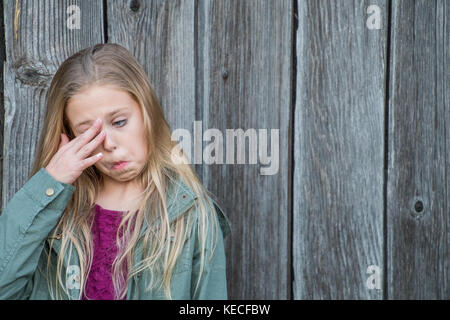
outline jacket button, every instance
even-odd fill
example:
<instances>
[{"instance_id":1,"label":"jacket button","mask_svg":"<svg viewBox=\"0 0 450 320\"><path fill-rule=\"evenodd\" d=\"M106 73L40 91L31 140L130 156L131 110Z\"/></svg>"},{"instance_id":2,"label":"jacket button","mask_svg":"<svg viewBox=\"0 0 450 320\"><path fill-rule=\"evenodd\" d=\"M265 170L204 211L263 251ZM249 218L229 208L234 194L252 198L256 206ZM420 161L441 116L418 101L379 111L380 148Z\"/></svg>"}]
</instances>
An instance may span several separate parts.
<instances>
[{"instance_id":1,"label":"jacket button","mask_svg":"<svg viewBox=\"0 0 450 320\"><path fill-rule=\"evenodd\" d=\"M186 199L187 195L186 197L186 194L182 194L182 198L183 200Z\"/></svg>"},{"instance_id":2,"label":"jacket button","mask_svg":"<svg viewBox=\"0 0 450 320\"><path fill-rule=\"evenodd\" d=\"M52 196L54 193L54 189L52 188L48 188L46 191L46 195L48 196Z\"/></svg>"}]
</instances>

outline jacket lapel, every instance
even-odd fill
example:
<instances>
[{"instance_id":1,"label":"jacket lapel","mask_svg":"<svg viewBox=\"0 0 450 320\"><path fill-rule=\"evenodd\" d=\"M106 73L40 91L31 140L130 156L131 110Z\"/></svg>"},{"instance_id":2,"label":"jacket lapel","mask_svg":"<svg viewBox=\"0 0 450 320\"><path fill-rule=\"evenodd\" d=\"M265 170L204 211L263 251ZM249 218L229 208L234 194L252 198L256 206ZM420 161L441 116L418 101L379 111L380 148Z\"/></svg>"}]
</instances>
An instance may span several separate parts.
<instances>
[{"instance_id":1,"label":"jacket lapel","mask_svg":"<svg viewBox=\"0 0 450 320\"><path fill-rule=\"evenodd\" d=\"M166 202L168 214L169 222L171 222L177 218L193 206L197 197L193 191L180 179L175 180L177 181L172 181L170 185L167 193ZM144 223L140 232L140 237L144 235L148 227L147 223ZM156 224L158 225L161 223L160 218L158 218Z\"/></svg>"},{"instance_id":2,"label":"jacket lapel","mask_svg":"<svg viewBox=\"0 0 450 320\"><path fill-rule=\"evenodd\" d=\"M169 222L171 222L189 209L194 205L196 197L195 193L180 179L172 182L167 193L166 203L167 207ZM134 264L137 265L142 259L142 244L138 239L137 245L134 256ZM144 219L144 221L139 235L139 239L143 237L145 233L148 228L148 225ZM156 226L161 223L161 219L159 217L156 222ZM138 278L139 278L141 274L138 274Z\"/></svg>"}]
</instances>

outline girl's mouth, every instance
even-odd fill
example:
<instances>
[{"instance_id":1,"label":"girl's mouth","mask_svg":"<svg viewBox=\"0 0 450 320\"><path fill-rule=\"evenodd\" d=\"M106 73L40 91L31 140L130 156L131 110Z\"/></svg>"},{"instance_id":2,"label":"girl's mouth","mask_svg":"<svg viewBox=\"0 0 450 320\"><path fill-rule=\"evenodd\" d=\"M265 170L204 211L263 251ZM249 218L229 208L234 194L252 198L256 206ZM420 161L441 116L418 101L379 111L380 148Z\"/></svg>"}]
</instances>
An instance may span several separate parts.
<instances>
[{"instance_id":1,"label":"girl's mouth","mask_svg":"<svg viewBox=\"0 0 450 320\"><path fill-rule=\"evenodd\" d=\"M115 170L119 170L124 168L127 164L129 162L125 161L118 161L120 162L115 162L113 165L113 169Z\"/></svg>"}]
</instances>

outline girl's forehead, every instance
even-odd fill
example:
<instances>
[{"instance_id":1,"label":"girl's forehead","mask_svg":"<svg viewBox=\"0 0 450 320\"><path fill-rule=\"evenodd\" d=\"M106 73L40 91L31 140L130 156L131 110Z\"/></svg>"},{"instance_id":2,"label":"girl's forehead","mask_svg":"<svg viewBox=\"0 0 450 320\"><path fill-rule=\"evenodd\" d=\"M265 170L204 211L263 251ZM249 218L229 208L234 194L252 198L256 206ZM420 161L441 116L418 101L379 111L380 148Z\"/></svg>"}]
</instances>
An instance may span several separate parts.
<instances>
[{"instance_id":1,"label":"girl's forehead","mask_svg":"<svg viewBox=\"0 0 450 320\"><path fill-rule=\"evenodd\" d=\"M130 111L135 111L139 109L138 105L131 95L124 91L107 87L95 87L77 94L70 98L66 106L66 113L69 118L73 118L79 116L93 114L102 115L106 115L118 110L118 109L122 109Z\"/></svg>"},{"instance_id":2,"label":"girl's forehead","mask_svg":"<svg viewBox=\"0 0 450 320\"><path fill-rule=\"evenodd\" d=\"M68 101L68 106L73 105L79 107L84 107L88 108L94 106L102 106L104 105L109 106L113 104L130 104L135 101L128 92L115 88L111 87L101 86L95 86L84 90L72 96Z\"/></svg>"}]
</instances>

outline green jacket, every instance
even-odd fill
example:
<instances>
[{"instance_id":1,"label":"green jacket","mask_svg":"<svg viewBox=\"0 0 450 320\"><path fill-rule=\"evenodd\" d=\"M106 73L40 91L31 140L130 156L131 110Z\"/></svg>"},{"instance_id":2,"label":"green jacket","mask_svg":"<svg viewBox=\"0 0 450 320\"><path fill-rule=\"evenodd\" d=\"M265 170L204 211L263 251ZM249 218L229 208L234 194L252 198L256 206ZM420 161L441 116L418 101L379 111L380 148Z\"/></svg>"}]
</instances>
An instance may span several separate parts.
<instances>
[{"instance_id":1,"label":"green jacket","mask_svg":"<svg viewBox=\"0 0 450 320\"><path fill-rule=\"evenodd\" d=\"M49 236L56 226L58 219L63 213L75 190L74 185L58 182L42 167L11 199L0 216L0 299L35 299L44 300L51 299L47 281L41 271L45 271L47 255L49 248ZM231 232L229 221L217 204L213 200L220 225L218 239L213 258L210 262L206 263L200 286L195 296L193 294L197 278L199 266L198 256L200 252L197 244L195 228L188 239L176 264L171 278L171 293L173 299L227 299L226 263L223 239ZM171 221L192 207L196 198L192 190L180 181L167 195L169 219ZM70 296L65 296L64 291L60 290L65 299L77 299L80 288L80 270L78 256L76 250L72 250L70 262L66 253L62 275L65 275ZM127 300L166 299L163 290L146 292L145 288L148 283L147 273L142 272L128 282ZM135 253L135 264L142 257L141 242L139 240ZM58 255L61 243L61 237L56 237L52 250ZM207 246L208 257L212 246ZM146 230L144 226L141 235ZM52 259L55 265L57 259Z\"/></svg>"}]
</instances>

